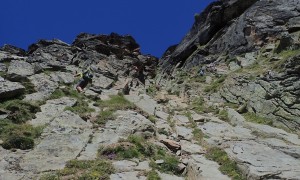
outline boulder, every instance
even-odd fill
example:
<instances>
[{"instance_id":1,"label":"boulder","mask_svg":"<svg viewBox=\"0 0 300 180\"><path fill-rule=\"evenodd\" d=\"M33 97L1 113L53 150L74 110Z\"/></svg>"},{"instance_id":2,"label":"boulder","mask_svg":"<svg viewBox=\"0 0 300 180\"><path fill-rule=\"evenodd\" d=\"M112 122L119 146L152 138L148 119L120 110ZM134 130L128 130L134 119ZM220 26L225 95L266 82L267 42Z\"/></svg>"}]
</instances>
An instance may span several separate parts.
<instances>
[{"instance_id":1,"label":"boulder","mask_svg":"<svg viewBox=\"0 0 300 180\"><path fill-rule=\"evenodd\" d=\"M300 175L300 164L299 159L296 159L284 153L277 150L272 149L265 145L259 144L253 141L241 141L237 142L228 142L229 147L225 150L229 155L230 157L234 158L238 165L242 167L247 176L247 179L263 179L273 177L271 178L284 179L297 179Z\"/></svg>"},{"instance_id":2,"label":"boulder","mask_svg":"<svg viewBox=\"0 0 300 180\"><path fill-rule=\"evenodd\" d=\"M11 62L8 68L7 74L7 78L13 81L21 81L30 76L34 74L34 67L29 63L25 61L21 61L17 60L15 61L11 61Z\"/></svg>"},{"instance_id":3,"label":"boulder","mask_svg":"<svg viewBox=\"0 0 300 180\"><path fill-rule=\"evenodd\" d=\"M99 76L97 76L93 78L92 87L96 89L106 89L111 88L114 82L114 80L101 75Z\"/></svg>"},{"instance_id":4,"label":"boulder","mask_svg":"<svg viewBox=\"0 0 300 180\"><path fill-rule=\"evenodd\" d=\"M0 72L6 72L7 70L7 66L5 64L1 63L0 64Z\"/></svg>"},{"instance_id":5,"label":"boulder","mask_svg":"<svg viewBox=\"0 0 300 180\"><path fill-rule=\"evenodd\" d=\"M226 180L230 180L230 178L220 172L218 163L211 161L207 159L202 155L192 155L188 162L187 171L187 178L191 180L210 179Z\"/></svg>"},{"instance_id":6,"label":"boulder","mask_svg":"<svg viewBox=\"0 0 300 180\"><path fill-rule=\"evenodd\" d=\"M4 99L11 98L21 95L25 92L25 87L19 83L15 82L11 82L7 80L3 80L5 81L0 81L0 99Z\"/></svg>"},{"instance_id":7,"label":"boulder","mask_svg":"<svg viewBox=\"0 0 300 180\"><path fill-rule=\"evenodd\" d=\"M89 139L92 132L91 128L92 124L87 122L82 119L77 115L69 111L67 111L62 113L53 120L44 130L39 144L31 151L25 155L20 164L21 168L25 170L37 173L46 171L57 170L64 168L66 162L76 158L88 142Z\"/></svg>"}]
</instances>

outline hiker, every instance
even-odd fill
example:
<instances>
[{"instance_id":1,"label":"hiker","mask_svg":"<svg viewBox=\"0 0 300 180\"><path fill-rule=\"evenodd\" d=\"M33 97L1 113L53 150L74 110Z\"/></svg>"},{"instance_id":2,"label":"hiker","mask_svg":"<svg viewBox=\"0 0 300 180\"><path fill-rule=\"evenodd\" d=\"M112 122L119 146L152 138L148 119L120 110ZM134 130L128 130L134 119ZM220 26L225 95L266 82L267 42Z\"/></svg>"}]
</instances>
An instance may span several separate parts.
<instances>
[{"instance_id":1,"label":"hiker","mask_svg":"<svg viewBox=\"0 0 300 180\"><path fill-rule=\"evenodd\" d=\"M83 89L89 84L87 83L92 83L93 74L92 73L90 70L87 70L87 71L79 73L75 72L77 73L73 76L75 77L79 77L81 78L79 82L76 86L76 88L79 93L83 92Z\"/></svg>"}]
</instances>

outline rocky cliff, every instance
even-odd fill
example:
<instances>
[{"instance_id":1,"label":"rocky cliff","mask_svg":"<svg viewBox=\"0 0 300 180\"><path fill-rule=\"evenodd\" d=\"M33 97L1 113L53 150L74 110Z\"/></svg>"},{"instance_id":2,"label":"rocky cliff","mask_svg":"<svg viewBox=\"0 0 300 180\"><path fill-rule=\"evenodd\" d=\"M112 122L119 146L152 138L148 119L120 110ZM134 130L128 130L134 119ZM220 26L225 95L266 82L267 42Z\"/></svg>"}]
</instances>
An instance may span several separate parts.
<instances>
[{"instance_id":1,"label":"rocky cliff","mask_svg":"<svg viewBox=\"0 0 300 180\"><path fill-rule=\"evenodd\" d=\"M104 179L123 180L160 179L164 180L235 179L300 179L300 148L299 127L300 103L299 99L300 87L299 81L300 59L299 44L300 30L300 2L295 0L220 0L211 4L200 14L195 16L195 23L190 31L179 44L169 47L160 60L150 55L141 54L139 44L129 35L122 36L115 33L108 35L99 35L84 33L78 35L71 45L59 40L41 40L29 46L28 51L9 45L0 48L0 180L55 179ZM89 68L94 74L93 80L81 94L74 89L79 80L74 75Z\"/></svg>"},{"instance_id":2,"label":"rocky cliff","mask_svg":"<svg viewBox=\"0 0 300 180\"><path fill-rule=\"evenodd\" d=\"M280 1L272 1L266 0L256 1L230 0L228 1L217 1L208 6L200 15L195 15L195 22L191 30L178 45L162 57L159 62L162 73L161 77L172 78L181 71L187 71L189 76L193 76L201 68L206 69L206 75L215 83L220 76L226 77L216 92L201 94L207 97L207 101L219 103L233 103L243 107L244 104L246 111L272 120L274 124L293 130L299 130L299 89L298 85L299 79L299 75L297 71L299 55L300 7L299 1L290 0ZM185 96L192 96L196 93L190 93ZM161 84L166 84L163 80ZM178 89L182 89L184 85Z\"/></svg>"}]
</instances>

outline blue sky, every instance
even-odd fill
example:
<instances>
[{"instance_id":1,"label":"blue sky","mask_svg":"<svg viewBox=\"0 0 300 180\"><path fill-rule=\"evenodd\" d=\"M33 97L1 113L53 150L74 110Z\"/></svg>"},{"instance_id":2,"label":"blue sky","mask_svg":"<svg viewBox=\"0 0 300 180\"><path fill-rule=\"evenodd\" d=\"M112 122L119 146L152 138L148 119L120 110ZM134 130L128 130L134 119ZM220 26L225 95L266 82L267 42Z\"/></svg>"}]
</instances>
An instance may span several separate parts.
<instances>
[{"instance_id":1,"label":"blue sky","mask_svg":"<svg viewBox=\"0 0 300 180\"><path fill-rule=\"evenodd\" d=\"M180 41L189 30L194 22L194 14L202 11L212 0L193 0L189 1L177 0L154 0L150 1L136 0L108 0L104 1L100 0L48 0L2 0L0 8L0 15L1 19L0 26L0 45L9 44L22 48L26 50L29 45L36 42L40 39L51 39L56 38L71 44L79 33L84 32L95 34L108 34L115 32L122 35L129 34L133 36L140 45L142 53L154 55L160 57L167 48L171 45L179 43Z\"/></svg>"}]
</instances>

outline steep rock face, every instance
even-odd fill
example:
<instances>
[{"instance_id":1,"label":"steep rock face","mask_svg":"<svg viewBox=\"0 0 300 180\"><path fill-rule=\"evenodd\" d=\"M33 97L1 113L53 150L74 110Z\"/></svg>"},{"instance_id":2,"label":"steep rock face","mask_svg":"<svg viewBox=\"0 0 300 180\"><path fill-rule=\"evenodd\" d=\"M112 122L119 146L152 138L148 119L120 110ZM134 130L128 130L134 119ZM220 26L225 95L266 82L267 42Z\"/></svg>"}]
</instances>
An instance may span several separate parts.
<instances>
[{"instance_id":1,"label":"steep rock face","mask_svg":"<svg viewBox=\"0 0 300 180\"><path fill-rule=\"evenodd\" d=\"M164 72L171 73L178 63L178 67L190 68L204 62L207 55L223 53L231 55L235 55L259 49L264 45L270 42L274 42L279 39L293 39L291 33L299 30L299 21L296 20L299 18L299 2L295 0L286 0L272 1L264 0L260 1L254 0L249 1L237 0L225 0L215 2L208 6L200 15L195 17L195 23L190 31L176 48L169 56L161 57L160 64ZM216 61L217 57L213 57L210 62Z\"/></svg>"},{"instance_id":2,"label":"steep rock face","mask_svg":"<svg viewBox=\"0 0 300 180\"><path fill-rule=\"evenodd\" d=\"M300 5L299 1L293 0L282 0L274 1L264 0L258 1L222 0L214 2L210 5L199 15L195 17L195 23L190 31L177 46L173 46L169 48L160 60L159 64L161 71L157 81L159 85L165 86L172 92L179 92L192 101L195 96L204 96L209 104L229 102L246 107L246 111L250 112L265 118L271 119L275 125L279 125L294 130L299 130L299 55L298 51L300 48ZM204 83L195 86L190 84L193 77L200 75L200 68L205 70L205 78ZM178 77L179 76L186 77L185 79Z\"/></svg>"},{"instance_id":3,"label":"steep rock face","mask_svg":"<svg viewBox=\"0 0 300 180\"><path fill-rule=\"evenodd\" d=\"M253 112L261 116L271 119L276 123L287 127L291 129L299 129L300 125L299 117L300 115L300 103L299 99L300 93L300 85L299 81L300 79L299 72L300 54L290 59L283 65L285 68L285 72L279 73L271 72L265 76L260 78L255 81L251 81L245 77L241 76L237 76L229 80L225 84L220 91L221 96L229 102L233 103L242 104L247 104L248 111Z\"/></svg>"}]
</instances>

